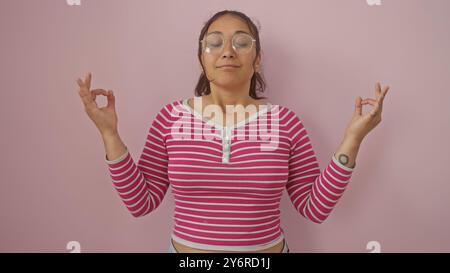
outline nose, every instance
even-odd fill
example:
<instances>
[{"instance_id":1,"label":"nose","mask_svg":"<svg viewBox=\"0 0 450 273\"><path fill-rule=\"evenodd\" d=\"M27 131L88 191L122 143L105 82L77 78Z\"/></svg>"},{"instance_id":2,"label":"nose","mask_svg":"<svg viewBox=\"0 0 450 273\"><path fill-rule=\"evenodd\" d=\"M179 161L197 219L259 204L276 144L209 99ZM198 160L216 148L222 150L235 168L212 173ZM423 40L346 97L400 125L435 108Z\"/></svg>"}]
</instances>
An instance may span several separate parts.
<instances>
[{"instance_id":1,"label":"nose","mask_svg":"<svg viewBox=\"0 0 450 273\"><path fill-rule=\"evenodd\" d=\"M232 44L231 39L229 39L225 42L221 58L233 58L237 55L236 54L232 46Z\"/></svg>"}]
</instances>

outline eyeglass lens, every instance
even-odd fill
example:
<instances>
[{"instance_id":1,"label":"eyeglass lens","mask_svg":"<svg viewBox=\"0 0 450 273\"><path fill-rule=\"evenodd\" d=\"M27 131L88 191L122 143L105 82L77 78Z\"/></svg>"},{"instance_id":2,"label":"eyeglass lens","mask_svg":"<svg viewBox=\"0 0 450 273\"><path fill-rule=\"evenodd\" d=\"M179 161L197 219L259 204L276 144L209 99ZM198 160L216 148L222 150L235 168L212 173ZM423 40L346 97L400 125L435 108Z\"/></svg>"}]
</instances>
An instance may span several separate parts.
<instances>
[{"instance_id":1,"label":"eyeglass lens","mask_svg":"<svg viewBox=\"0 0 450 273\"><path fill-rule=\"evenodd\" d=\"M235 50L240 53L244 53L249 51L251 49L253 41L252 42L252 37L246 34L240 33L238 33L232 37L232 45ZM205 47L206 51L212 53L221 50L224 45L224 41L223 36L217 33L210 33L205 39Z\"/></svg>"}]
</instances>

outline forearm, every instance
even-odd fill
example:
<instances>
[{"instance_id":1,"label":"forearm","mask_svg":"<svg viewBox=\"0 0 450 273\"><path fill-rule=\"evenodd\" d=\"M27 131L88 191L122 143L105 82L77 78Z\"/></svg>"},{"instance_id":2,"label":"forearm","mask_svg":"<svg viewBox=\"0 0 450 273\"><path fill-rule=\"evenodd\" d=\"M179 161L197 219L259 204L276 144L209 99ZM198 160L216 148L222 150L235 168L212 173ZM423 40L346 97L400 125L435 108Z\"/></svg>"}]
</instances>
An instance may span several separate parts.
<instances>
[{"instance_id":1,"label":"forearm","mask_svg":"<svg viewBox=\"0 0 450 273\"><path fill-rule=\"evenodd\" d=\"M148 189L147 182L142 173L142 170L134 162L129 153L126 153L127 149L118 134L102 135L106 153L106 162L110 165L108 169L114 185L114 187L127 208L133 216L138 217L145 215L154 209L153 204L158 204L153 198L156 194L151 195L151 190ZM137 175L129 175L132 173Z\"/></svg>"},{"instance_id":2,"label":"forearm","mask_svg":"<svg viewBox=\"0 0 450 273\"><path fill-rule=\"evenodd\" d=\"M342 164L350 168L354 168L356 164L356 159L359 149L361 142L361 141L355 138L347 136L345 136L337 150L334 155L337 160Z\"/></svg>"},{"instance_id":3,"label":"forearm","mask_svg":"<svg viewBox=\"0 0 450 273\"><path fill-rule=\"evenodd\" d=\"M107 158L105 159L112 161L118 158L123 155L126 151L127 149L125 145L122 141L119 135L120 134L104 134L106 135L102 135L102 137Z\"/></svg>"},{"instance_id":4,"label":"forearm","mask_svg":"<svg viewBox=\"0 0 450 273\"><path fill-rule=\"evenodd\" d=\"M327 166L321 171L317 166L317 159L314 159L316 164L308 164L310 171L305 167L301 168L295 168L296 172L297 170L306 177L302 179L295 175L295 171L290 172L290 177L294 177L295 181L288 185L295 190L287 190L290 194L291 199L295 200L294 204L298 209L299 213L316 223L321 223L327 219L346 189L350 180L355 166L356 158L359 148L361 142L356 139L349 137L344 137L335 153ZM307 176L310 180L310 187L303 187ZM298 194L297 188L301 188L306 192L310 194ZM300 154L310 155L302 150Z\"/></svg>"}]
</instances>

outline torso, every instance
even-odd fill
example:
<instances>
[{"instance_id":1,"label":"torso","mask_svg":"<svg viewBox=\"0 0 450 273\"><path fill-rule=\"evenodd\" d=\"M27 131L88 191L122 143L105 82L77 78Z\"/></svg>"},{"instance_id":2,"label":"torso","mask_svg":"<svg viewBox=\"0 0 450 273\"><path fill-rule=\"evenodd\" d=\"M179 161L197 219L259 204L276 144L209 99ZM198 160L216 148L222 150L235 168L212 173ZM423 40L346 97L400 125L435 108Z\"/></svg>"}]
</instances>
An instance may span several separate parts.
<instances>
[{"instance_id":1,"label":"torso","mask_svg":"<svg viewBox=\"0 0 450 273\"><path fill-rule=\"evenodd\" d=\"M216 251L194 248L193 248L172 240L173 245L177 252L182 253L220 253L224 251ZM284 247L284 239L272 247L271 247L258 251L244 251L247 253L281 253ZM257 107L257 111L260 111L259 105L263 105L267 104L267 100L259 100L252 103ZM224 114L223 116L222 124L226 124L226 121L230 122L230 119L234 120L234 114L233 117L229 116L228 119ZM187 103L193 110L194 108L193 98L190 98ZM241 251L228 251L231 252L243 252ZM241 120L236 120L237 123ZM203 114L203 108L202 111Z\"/></svg>"},{"instance_id":2,"label":"torso","mask_svg":"<svg viewBox=\"0 0 450 273\"><path fill-rule=\"evenodd\" d=\"M172 240L173 245L175 249L178 253L224 253L224 251L216 251L193 248L192 248L185 245ZM272 247L258 251L243 251L246 253L281 253L284 247L284 239ZM233 252L242 253L242 251L227 251L229 254L229 252Z\"/></svg>"}]
</instances>

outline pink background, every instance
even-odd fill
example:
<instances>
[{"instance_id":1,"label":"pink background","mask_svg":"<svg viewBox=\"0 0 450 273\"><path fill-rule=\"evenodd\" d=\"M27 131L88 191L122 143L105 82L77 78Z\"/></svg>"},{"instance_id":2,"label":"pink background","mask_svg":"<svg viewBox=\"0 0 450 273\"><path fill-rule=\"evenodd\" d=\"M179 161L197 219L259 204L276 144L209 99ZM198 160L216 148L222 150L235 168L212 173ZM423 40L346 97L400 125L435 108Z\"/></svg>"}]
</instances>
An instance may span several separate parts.
<instances>
[{"instance_id":1,"label":"pink background","mask_svg":"<svg viewBox=\"0 0 450 273\"><path fill-rule=\"evenodd\" d=\"M282 225L292 252L371 252L365 247L369 241L379 241L382 252L450 252L450 143L450 79L450 0L383 0L381 6L369 6L365 0L213 1L82 0L81 6L68 6L65 0L1 0L0 6L1 50L1 117L0 252L69 252L65 245L70 241L79 241L82 252L167 252L172 224L173 200L170 189L158 210L142 218L134 218L126 209L112 185L104 159L105 151L99 133L84 111L75 80L89 71L93 73L93 88L109 88L115 91L120 134L136 161L142 151L147 131L157 111L168 102L193 96L200 69L196 54L197 39L204 22L217 11L230 8L242 11L260 22L264 72L268 85L266 93L271 102L289 107L298 113L307 128L322 168L327 164L340 143L354 110L354 101L357 96L375 98L374 85L378 80L391 86L383 107L383 121L365 139L358 154L356 169L347 190L329 218L321 225L308 221L296 212L285 191L281 204ZM103 96L98 104L104 106L107 100ZM372 106L365 106L362 112L367 113Z\"/></svg>"}]
</instances>

